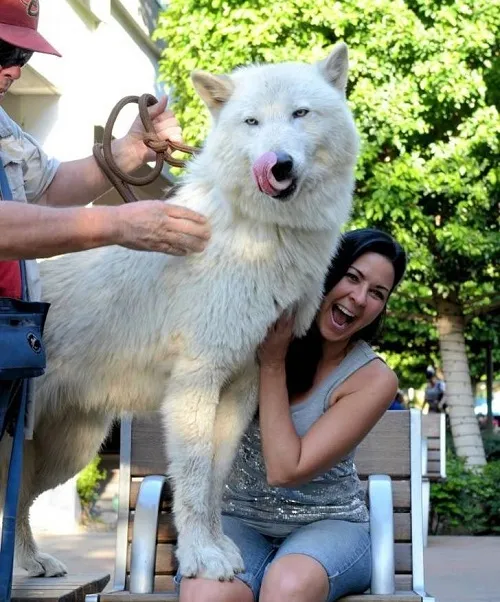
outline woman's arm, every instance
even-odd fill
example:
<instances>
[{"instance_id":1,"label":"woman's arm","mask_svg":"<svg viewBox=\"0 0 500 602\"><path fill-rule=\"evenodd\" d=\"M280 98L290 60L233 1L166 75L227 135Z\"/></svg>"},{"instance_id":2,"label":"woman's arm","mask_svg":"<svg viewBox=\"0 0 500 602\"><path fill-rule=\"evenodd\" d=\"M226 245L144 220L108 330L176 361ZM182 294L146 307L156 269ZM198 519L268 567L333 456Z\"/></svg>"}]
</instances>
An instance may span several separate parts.
<instances>
[{"instance_id":1,"label":"woman's arm","mask_svg":"<svg viewBox=\"0 0 500 602\"><path fill-rule=\"evenodd\" d=\"M397 391L397 376L381 360L374 360L354 374L335 391L332 406L311 428L302 439L297 435L292 421L286 385L284 362L281 369L276 366L261 366L259 413L263 452L269 484L282 487L295 487L310 481L314 477L328 470L344 458L366 435L375 425L388 408Z\"/></svg>"}]
</instances>

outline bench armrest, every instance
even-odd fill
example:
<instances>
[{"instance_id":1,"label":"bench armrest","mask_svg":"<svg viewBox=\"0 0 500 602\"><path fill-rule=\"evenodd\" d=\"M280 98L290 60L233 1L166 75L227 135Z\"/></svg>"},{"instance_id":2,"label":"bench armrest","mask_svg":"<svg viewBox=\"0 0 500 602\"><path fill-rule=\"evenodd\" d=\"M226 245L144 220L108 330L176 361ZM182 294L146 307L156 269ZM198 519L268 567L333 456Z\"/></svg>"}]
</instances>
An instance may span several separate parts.
<instances>
[{"instance_id":1,"label":"bench armrest","mask_svg":"<svg viewBox=\"0 0 500 602\"><path fill-rule=\"evenodd\" d=\"M156 547L157 531L163 490L167 480L167 476L146 476L141 484L138 495L135 513L131 550L130 569L130 593L138 593L142 594L153 593L156 556Z\"/></svg>"},{"instance_id":2,"label":"bench armrest","mask_svg":"<svg viewBox=\"0 0 500 602\"><path fill-rule=\"evenodd\" d=\"M421 458L422 476L427 476L428 468L428 438L426 437L422 437L421 444Z\"/></svg>"},{"instance_id":3,"label":"bench armrest","mask_svg":"<svg viewBox=\"0 0 500 602\"><path fill-rule=\"evenodd\" d=\"M371 594L385 595L395 593L395 588L394 528L393 515L392 481L388 475L370 475L368 485L372 565Z\"/></svg>"}]
</instances>

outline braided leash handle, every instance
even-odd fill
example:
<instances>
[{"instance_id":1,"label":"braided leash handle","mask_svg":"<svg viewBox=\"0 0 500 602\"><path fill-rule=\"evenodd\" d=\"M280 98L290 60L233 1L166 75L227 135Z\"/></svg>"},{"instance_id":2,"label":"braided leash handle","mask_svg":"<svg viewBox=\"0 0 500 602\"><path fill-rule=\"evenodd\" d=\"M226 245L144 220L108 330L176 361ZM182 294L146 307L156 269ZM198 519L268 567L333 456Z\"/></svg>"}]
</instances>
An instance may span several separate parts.
<instances>
[{"instance_id":1,"label":"braided leash handle","mask_svg":"<svg viewBox=\"0 0 500 602\"><path fill-rule=\"evenodd\" d=\"M127 96L119 101L112 110L104 128L103 142L95 144L93 148L93 154L97 163L119 193L126 203L138 201L130 186L143 186L152 182L160 175L164 162L176 167L182 167L186 166L186 160L177 159L172 156L173 151L179 151L193 155L201 151L197 148L169 140L161 140L157 135L147 108L159 102L153 95L144 94L140 96ZM126 105L133 102L137 103L139 107L139 113L145 130L144 143L157 154L156 163L151 173L145 176L135 176L128 174L120 169L113 157L111 147L113 127L120 112Z\"/></svg>"}]
</instances>

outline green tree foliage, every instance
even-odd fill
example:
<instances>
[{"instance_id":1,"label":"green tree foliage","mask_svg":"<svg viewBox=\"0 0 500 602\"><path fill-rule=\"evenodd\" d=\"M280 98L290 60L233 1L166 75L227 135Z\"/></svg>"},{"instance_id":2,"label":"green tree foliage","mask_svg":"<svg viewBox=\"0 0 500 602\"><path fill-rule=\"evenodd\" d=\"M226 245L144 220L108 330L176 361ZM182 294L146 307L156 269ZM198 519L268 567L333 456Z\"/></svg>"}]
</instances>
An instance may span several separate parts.
<instances>
[{"instance_id":1,"label":"green tree foliage","mask_svg":"<svg viewBox=\"0 0 500 602\"><path fill-rule=\"evenodd\" d=\"M431 505L432 509L431 528L433 533L458 534L500 534L500 461L492 461L480 470L472 470L468 468L463 460L449 453L447 459L447 480L431 484Z\"/></svg>"},{"instance_id":2,"label":"green tree foliage","mask_svg":"<svg viewBox=\"0 0 500 602\"><path fill-rule=\"evenodd\" d=\"M457 317L455 326L463 340L462 313L472 317L466 330L470 344L480 350L479 341L493 338L498 346L498 336L480 312L499 302L500 282L499 186L500 130L500 68L499 45L500 0L276 0L172 0L160 17L157 34L167 45L160 64L161 76L173 88L174 108L181 121L187 142L199 143L206 134L208 115L194 92L188 74L196 68L221 73L251 62L312 61L324 58L335 41L344 40L349 45L350 62L349 103L353 109L362 141L362 150L358 165L353 226L376 226L392 233L408 250L410 263L405 282L391 304L386 345L404 379L414 378L433 357L437 358L438 334L432 324L440 323L440 351L457 343L445 340L446 324L442 314L450 311ZM485 372L479 359L472 366L478 377Z\"/></svg>"},{"instance_id":3,"label":"green tree foliage","mask_svg":"<svg viewBox=\"0 0 500 602\"><path fill-rule=\"evenodd\" d=\"M98 455L77 475L77 490L82 508L82 521L87 522L90 520L93 509L98 498L98 490L100 482L107 478L107 471L99 468L101 460Z\"/></svg>"}]
</instances>

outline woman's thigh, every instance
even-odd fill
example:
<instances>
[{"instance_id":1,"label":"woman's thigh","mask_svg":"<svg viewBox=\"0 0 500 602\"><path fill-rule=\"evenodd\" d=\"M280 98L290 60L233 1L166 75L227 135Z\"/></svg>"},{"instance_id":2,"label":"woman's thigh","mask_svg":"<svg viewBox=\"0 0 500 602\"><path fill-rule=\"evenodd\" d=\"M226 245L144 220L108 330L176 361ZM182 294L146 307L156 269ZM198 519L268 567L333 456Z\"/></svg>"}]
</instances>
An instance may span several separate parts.
<instances>
[{"instance_id":1,"label":"woman's thigh","mask_svg":"<svg viewBox=\"0 0 500 602\"><path fill-rule=\"evenodd\" d=\"M313 559L323 567L328 583L328 592L325 602L332 602L345 595L364 592L369 586L371 578L371 548L368 524L336 520L322 520L298 529L284 540L268 568L268 572L284 558L291 555L301 555ZM311 578L315 580L319 578L319 573L303 571L302 575L305 580ZM298 588L304 586L294 574L294 582ZM322 591L321 587L315 582L315 590ZM285 564L280 563L286 569Z\"/></svg>"},{"instance_id":2,"label":"woman's thigh","mask_svg":"<svg viewBox=\"0 0 500 602\"><path fill-rule=\"evenodd\" d=\"M276 547L271 544L268 539L252 528L246 525L239 519L233 517L223 516L222 520L224 532L239 547L244 563L245 571L237 575L235 581L231 583L220 583L204 579L182 579L178 573L175 579L181 602L189 602L193 600L200 600L227 602L234 600L244 602L247 598L241 596L249 591L249 600L257 600L265 568L275 554Z\"/></svg>"}]
</instances>

